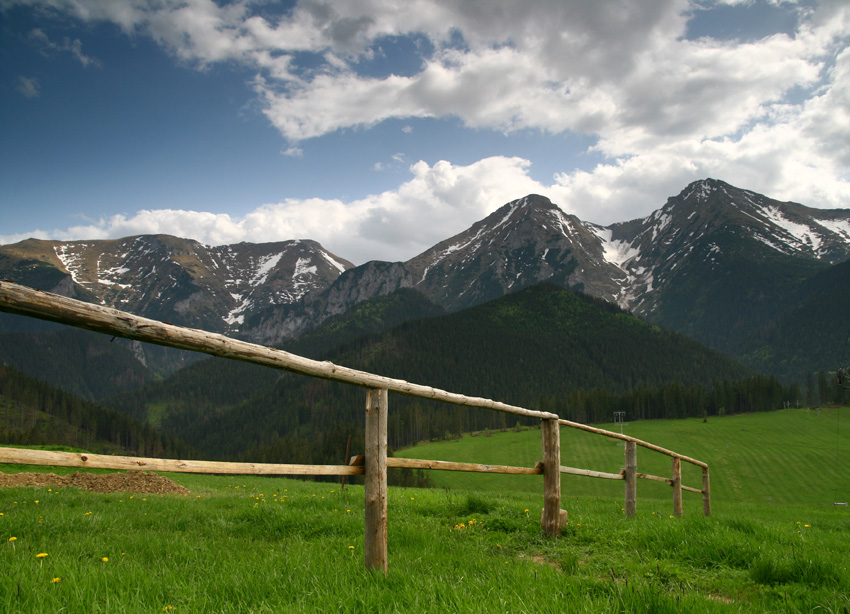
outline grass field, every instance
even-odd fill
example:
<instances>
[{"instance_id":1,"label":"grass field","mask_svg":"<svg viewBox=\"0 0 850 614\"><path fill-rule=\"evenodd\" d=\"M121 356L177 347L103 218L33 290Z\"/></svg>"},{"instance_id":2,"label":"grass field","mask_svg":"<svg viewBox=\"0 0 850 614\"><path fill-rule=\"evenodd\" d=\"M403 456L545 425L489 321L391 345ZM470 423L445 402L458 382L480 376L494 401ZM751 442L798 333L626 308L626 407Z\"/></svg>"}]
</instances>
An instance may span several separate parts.
<instances>
[{"instance_id":1,"label":"grass field","mask_svg":"<svg viewBox=\"0 0 850 614\"><path fill-rule=\"evenodd\" d=\"M635 422L623 426L624 433L708 463L710 467L713 510L719 510L732 502L758 505L795 504L830 506L837 501L846 502L850 496L850 408L830 408L818 412L798 409L715 418ZM540 460L541 446L539 429L467 436L458 440L430 443L396 452L400 457L530 466ZM617 473L624 465L623 442L578 430L561 427L561 465ZM443 472L432 472L431 476L436 486L465 490L542 492L542 477ZM566 475L562 477L562 497L589 496L623 499L623 482ZM667 477L671 476L671 462L668 456L638 447L638 471ZM645 499L671 499L671 488L663 483L638 480L638 510ZM682 462L683 484L701 489L701 469ZM685 492L685 512L701 510L701 495ZM608 424L599 427L619 431L619 425Z\"/></svg>"},{"instance_id":2,"label":"grass field","mask_svg":"<svg viewBox=\"0 0 850 614\"><path fill-rule=\"evenodd\" d=\"M73 489L15 488L0 490L0 612L446 612L847 612L850 607L850 510L831 504L848 490L846 438L835 430L836 416L807 417L804 410L699 421L632 424L625 427L629 433L711 463L714 501L712 518L701 517L699 495L685 494L685 518L671 518L670 488L640 481L637 518L623 518L621 482L565 477L563 503L571 519L561 539L543 538L538 524L543 492L536 476L521 476L516 488L502 476L480 475L481 485L424 490L389 488L389 573L386 578L363 570L363 487L272 478L169 475L192 491L189 496L91 493ZM529 430L418 447L405 452L412 457L437 458L441 446L476 462L534 464L539 454L539 431ZM609 471L619 470L623 448L600 436L586 442L563 429L563 464ZM662 456L656 469L648 451L638 452L639 470L667 475L670 460ZM460 486L469 475L434 471L433 478ZM3 466L6 472L33 468ZM614 490L595 492L596 484ZM482 458L490 450L498 459Z\"/></svg>"}]
</instances>

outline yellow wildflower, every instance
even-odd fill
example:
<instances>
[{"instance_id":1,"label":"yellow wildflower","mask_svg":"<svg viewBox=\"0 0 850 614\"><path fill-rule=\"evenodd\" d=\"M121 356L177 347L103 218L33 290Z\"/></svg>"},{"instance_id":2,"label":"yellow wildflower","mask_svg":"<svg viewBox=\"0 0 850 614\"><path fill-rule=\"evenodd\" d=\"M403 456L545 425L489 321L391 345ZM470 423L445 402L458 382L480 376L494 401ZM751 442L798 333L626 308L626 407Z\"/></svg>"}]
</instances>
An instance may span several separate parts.
<instances>
[{"instance_id":1,"label":"yellow wildflower","mask_svg":"<svg viewBox=\"0 0 850 614\"><path fill-rule=\"evenodd\" d=\"M9 542L13 542L17 540L17 537L13 536L8 539Z\"/></svg>"},{"instance_id":2,"label":"yellow wildflower","mask_svg":"<svg viewBox=\"0 0 850 614\"><path fill-rule=\"evenodd\" d=\"M56 577L51 580L51 583L57 583L61 581L61 579L60 577Z\"/></svg>"},{"instance_id":3,"label":"yellow wildflower","mask_svg":"<svg viewBox=\"0 0 850 614\"><path fill-rule=\"evenodd\" d=\"M42 559L48 556L48 554L46 553L38 553L35 558Z\"/></svg>"},{"instance_id":4,"label":"yellow wildflower","mask_svg":"<svg viewBox=\"0 0 850 614\"><path fill-rule=\"evenodd\" d=\"M108 557L102 557L102 562L107 562L109 561Z\"/></svg>"}]
</instances>

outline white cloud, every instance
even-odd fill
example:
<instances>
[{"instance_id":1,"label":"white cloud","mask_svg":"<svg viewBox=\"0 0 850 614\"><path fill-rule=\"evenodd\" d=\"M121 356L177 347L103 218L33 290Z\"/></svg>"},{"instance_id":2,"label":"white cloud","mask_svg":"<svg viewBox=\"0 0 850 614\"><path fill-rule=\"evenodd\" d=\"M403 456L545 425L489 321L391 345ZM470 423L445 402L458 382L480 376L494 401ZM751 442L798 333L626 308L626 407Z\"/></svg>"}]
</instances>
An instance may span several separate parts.
<instances>
[{"instance_id":1,"label":"white cloud","mask_svg":"<svg viewBox=\"0 0 850 614\"><path fill-rule=\"evenodd\" d=\"M40 83L38 79L21 76L19 76L16 88L17 91L26 98L38 98L40 95Z\"/></svg>"},{"instance_id":2,"label":"white cloud","mask_svg":"<svg viewBox=\"0 0 850 614\"><path fill-rule=\"evenodd\" d=\"M850 5L828 0L812 8L795 7L799 23L794 36L778 34L749 42L685 38L689 16L694 9L711 10L713 3L664 0L653 2L589 2L585 0L488 1L438 0L302 0L289 12L272 17L267 3L259 14L251 0L220 5L212 0L160 0L154 4L129 0L27 0L90 21L109 21L133 36L147 35L191 67L229 62L253 72L253 87L271 124L292 143L284 155L301 155L297 142L351 127L369 127L390 118L457 118L466 126L500 131L575 132L593 136L606 161L588 172L567 167L546 187L528 178L528 161L494 157L463 167L446 162L412 165L413 178L394 190L358 201L291 201L263 207L243 219L203 219L204 237L237 235L252 241L290 231L338 243L342 257L401 257L481 217L485 210L532 191L543 192L584 219L606 223L646 214L693 179L712 176L777 197L822 207L847 206L850 195L850 51ZM357 72L388 37L415 35L429 41L417 72L379 75ZM102 222L102 230L161 219L153 211L129 219ZM347 234L323 223L329 213L346 222ZM308 69L298 65L299 53L315 59ZM322 225L309 221L318 210ZM273 216L291 217L285 224Z\"/></svg>"},{"instance_id":3,"label":"white cloud","mask_svg":"<svg viewBox=\"0 0 850 614\"><path fill-rule=\"evenodd\" d=\"M302 158L304 154L303 149L296 146L291 146L286 149L281 151L281 154L288 157Z\"/></svg>"},{"instance_id":4,"label":"white cloud","mask_svg":"<svg viewBox=\"0 0 850 614\"><path fill-rule=\"evenodd\" d=\"M391 260L406 260L446 238L461 231L504 203L532 192L542 192L546 189L528 176L529 161L518 158L491 157L463 167L442 160L431 166L421 161L410 167L411 178L396 189L349 202L333 199L288 199L278 203L266 204L240 218L225 214L169 209L139 211L131 215L122 214L66 229L0 236L0 244L15 242L31 236L61 240L118 238L131 235L164 233L191 238L207 244L228 244L242 241L265 242L301 238L315 239L340 256L359 263L374 259Z\"/></svg>"},{"instance_id":5,"label":"white cloud","mask_svg":"<svg viewBox=\"0 0 850 614\"><path fill-rule=\"evenodd\" d=\"M66 52L70 54L81 63L83 67L93 66L100 67L100 62L96 59L83 53L81 39L72 39L65 37L61 43L56 43L50 40L48 36L40 29L37 28L30 31L29 39L37 45L43 54L60 53Z\"/></svg>"}]
</instances>

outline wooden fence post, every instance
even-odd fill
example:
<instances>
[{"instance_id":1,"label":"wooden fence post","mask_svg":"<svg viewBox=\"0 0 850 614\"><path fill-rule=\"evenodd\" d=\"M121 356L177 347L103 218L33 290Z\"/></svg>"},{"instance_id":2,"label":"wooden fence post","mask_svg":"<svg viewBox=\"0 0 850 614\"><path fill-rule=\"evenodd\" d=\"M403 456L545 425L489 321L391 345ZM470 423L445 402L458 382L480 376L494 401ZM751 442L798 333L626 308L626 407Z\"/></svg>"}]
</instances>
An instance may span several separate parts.
<instances>
[{"instance_id":1,"label":"wooden fence post","mask_svg":"<svg viewBox=\"0 0 850 614\"><path fill-rule=\"evenodd\" d=\"M541 423L542 447L544 478L544 505L542 525L544 533L554 537L560 536L561 530L560 520L561 498L560 447L560 427L558 419L543 419Z\"/></svg>"},{"instance_id":2,"label":"wooden fence post","mask_svg":"<svg viewBox=\"0 0 850 614\"><path fill-rule=\"evenodd\" d=\"M682 496L681 460L677 457L672 457L672 480L671 485L673 489L673 499L674 515L680 517L683 515Z\"/></svg>"},{"instance_id":3,"label":"wooden fence post","mask_svg":"<svg viewBox=\"0 0 850 614\"><path fill-rule=\"evenodd\" d=\"M624 470L625 492L625 496L624 511L626 516L631 517L635 516L636 512L636 493L637 471L636 451L637 447L636 443L632 441L625 441L625 466Z\"/></svg>"},{"instance_id":4,"label":"wooden fence post","mask_svg":"<svg viewBox=\"0 0 850 614\"><path fill-rule=\"evenodd\" d=\"M702 467L702 484L703 506L703 512L706 517L710 516L711 510L710 485L709 467Z\"/></svg>"},{"instance_id":5,"label":"wooden fence post","mask_svg":"<svg viewBox=\"0 0 850 614\"><path fill-rule=\"evenodd\" d=\"M365 543L364 552L366 569L378 569L386 575L388 568L387 537L387 431L388 389L369 389L367 393L365 439Z\"/></svg>"}]
</instances>

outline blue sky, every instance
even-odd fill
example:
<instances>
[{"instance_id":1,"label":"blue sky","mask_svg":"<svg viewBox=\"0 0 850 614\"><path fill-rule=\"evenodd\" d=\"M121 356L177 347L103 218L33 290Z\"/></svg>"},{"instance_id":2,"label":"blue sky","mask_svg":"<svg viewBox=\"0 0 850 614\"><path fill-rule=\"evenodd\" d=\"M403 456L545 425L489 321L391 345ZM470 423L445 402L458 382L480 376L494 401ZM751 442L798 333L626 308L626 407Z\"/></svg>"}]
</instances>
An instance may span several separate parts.
<instances>
[{"instance_id":1,"label":"blue sky","mask_svg":"<svg viewBox=\"0 0 850 614\"><path fill-rule=\"evenodd\" d=\"M0 244L31 237L68 240L113 238L142 233L169 233L213 244L311 238L352 262L408 259L516 198L540 192L583 220L606 224L647 215L694 180L711 176L777 198L822 208L850 208L850 7L847 2L718 1L456 0L309 0L296 2L184 0L0 0Z\"/></svg>"}]
</instances>

